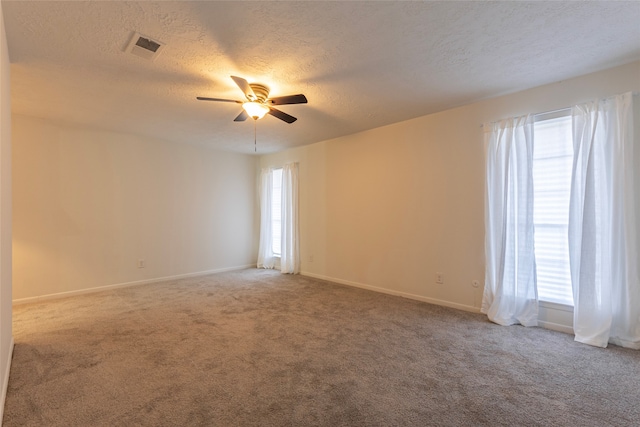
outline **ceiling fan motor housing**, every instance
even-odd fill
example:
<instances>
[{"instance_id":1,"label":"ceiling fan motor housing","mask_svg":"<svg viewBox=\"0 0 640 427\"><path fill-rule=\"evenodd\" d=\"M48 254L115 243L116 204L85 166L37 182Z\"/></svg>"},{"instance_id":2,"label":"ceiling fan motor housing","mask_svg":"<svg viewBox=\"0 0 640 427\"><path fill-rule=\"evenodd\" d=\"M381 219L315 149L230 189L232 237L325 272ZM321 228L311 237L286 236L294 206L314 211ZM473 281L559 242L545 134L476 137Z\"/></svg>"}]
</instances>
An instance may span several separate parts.
<instances>
[{"instance_id":1,"label":"ceiling fan motor housing","mask_svg":"<svg viewBox=\"0 0 640 427\"><path fill-rule=\"evenodd\" d=\"M250 83L249 85L253 91L256 96L256 100L262 103L263 103L268 99L269 91L270 91L268 87L264 85L255 83Z\"/></svg>"}]
</instances>

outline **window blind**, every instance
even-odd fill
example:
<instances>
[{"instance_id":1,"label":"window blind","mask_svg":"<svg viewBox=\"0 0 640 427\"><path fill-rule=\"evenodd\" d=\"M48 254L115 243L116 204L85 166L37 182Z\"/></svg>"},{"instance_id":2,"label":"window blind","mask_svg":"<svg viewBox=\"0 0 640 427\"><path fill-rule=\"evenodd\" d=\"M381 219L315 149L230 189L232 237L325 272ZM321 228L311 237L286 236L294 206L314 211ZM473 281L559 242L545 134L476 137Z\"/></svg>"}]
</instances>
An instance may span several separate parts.
<instances>
[{"instance_id":1,"label":"window blind","mask_svg":"<svg viewBox=\"0 0 640 427\"><path fill-rule=\"evenodd\" d=\"M538 296L540 300L569 305L573 306L573 299L569 263L568 236L569 201L571 181L573 152L572 139L572 123L567 111L563 116L536 120L534 127L533 179L534 183L534 237Z\"/></svg>"},{"instance_id":2,"label":"window blind","mask_svg":"<svg viewBox=\"0 0 640 427\"><path fill-rule=\"evenodd\" d=\"M282 228L281 224L282 196L282 169L273 169L272 188L272 251L274 255L279 256L281 255L281 240Z\"/></svg>"}]
</instances>

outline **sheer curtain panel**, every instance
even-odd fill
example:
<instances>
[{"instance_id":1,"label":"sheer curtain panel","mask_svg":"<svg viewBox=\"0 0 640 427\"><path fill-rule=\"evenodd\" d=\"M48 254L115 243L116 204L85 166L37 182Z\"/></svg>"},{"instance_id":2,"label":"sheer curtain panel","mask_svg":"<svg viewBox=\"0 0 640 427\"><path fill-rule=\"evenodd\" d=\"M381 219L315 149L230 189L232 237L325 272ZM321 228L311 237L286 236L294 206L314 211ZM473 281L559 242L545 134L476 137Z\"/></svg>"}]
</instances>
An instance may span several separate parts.
<instances>
[{"instance_id":1,"label":"sheer curtain panel","mask_svg":"<svg viewBox=\"0 0 640 427\"><path fill-rule=\"evenodd\" d=\"M298 163L291 163L284 165L282 173L282 232L281 269L282 273L298 274L300 270L299 243L298 204Z\"/></svg>"},{"instance_id":2,"label":"sheer curtain panel","mask_svg":"<svg viewBox=\"0 0 640 427\"><path fill-rule=\"evenodd\" d=\"M273 173L271 169L266 168L261 170L260 185L260 231L259 248L257 266L259 268L274 268L276 263L276 258L273 253L272 246L272 220L271 216L272 194L272 187Z\"/></svg>"},{"instance_id":3,"label":"sheer curtain panel","mask_svg":"<svg viewBox=\"0 0 640 427\"><path fill-rule=\"evenodd\" d=\"M537 326L538 312L535 267L533 207L533 117L529 115L484 125L487 168L485 202L485 243L486 265L485 287L482 304L482 312L487 314L490 320L501 325L521 324L525 326Z\"/></svg>"},{"instance_id":4,"label":"sheer curtain panel","mask_svg":"<svg viewBox=\"0 0 640 427\"><path fill-rule=\"evenodd\" d=\"M574 149L573 177L570 201L569 232L569 248L571 273L574 298L574 329L576 341L605 348L608 342L640 350L640 284L638 268L637 235L634 202L634 154L632 93L621 95L576 106L572 110Z\"/></svg>"}]
</instances>

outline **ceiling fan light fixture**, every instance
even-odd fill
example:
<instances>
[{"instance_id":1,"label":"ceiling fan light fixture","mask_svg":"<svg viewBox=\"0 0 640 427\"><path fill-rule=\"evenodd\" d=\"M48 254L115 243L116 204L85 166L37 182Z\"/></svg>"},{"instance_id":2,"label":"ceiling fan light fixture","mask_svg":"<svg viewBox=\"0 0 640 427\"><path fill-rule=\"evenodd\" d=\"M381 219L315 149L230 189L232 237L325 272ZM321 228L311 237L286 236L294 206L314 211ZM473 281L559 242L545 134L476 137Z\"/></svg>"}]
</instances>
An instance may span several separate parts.
<instances>
[{"instance_id":1,"label":"ceiling fan light fixture","mask_svg":"<svg viewBox=\"0 0 640 427\"><path fill-rule=\"evenodd\" d=\"M263 118L269 111L269 107L264 104L254 101L250 101L252 102L247 102L243 103L243 109L247 112L249 116L255 119L255 120Z\"/></svg>"}]
</instances>

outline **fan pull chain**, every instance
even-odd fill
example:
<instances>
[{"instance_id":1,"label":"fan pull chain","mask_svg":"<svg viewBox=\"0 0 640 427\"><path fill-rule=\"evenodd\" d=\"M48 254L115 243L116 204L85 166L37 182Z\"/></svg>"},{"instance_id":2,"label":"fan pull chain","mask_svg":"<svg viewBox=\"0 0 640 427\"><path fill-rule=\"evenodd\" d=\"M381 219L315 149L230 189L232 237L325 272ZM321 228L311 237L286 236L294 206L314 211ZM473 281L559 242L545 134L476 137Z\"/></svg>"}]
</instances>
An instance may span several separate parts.
<instances>
[{"instance_id":1,"label":"fan pull chain","mask_svg":"<svg viewBox=\"0 0 640 427\"><path fill-rule=\"evenodd\" d=\"M257 120L254 119L254 152L258 153L257 152L257 129L256 131L257 125Z\"/></svg>"}]
</instances>

